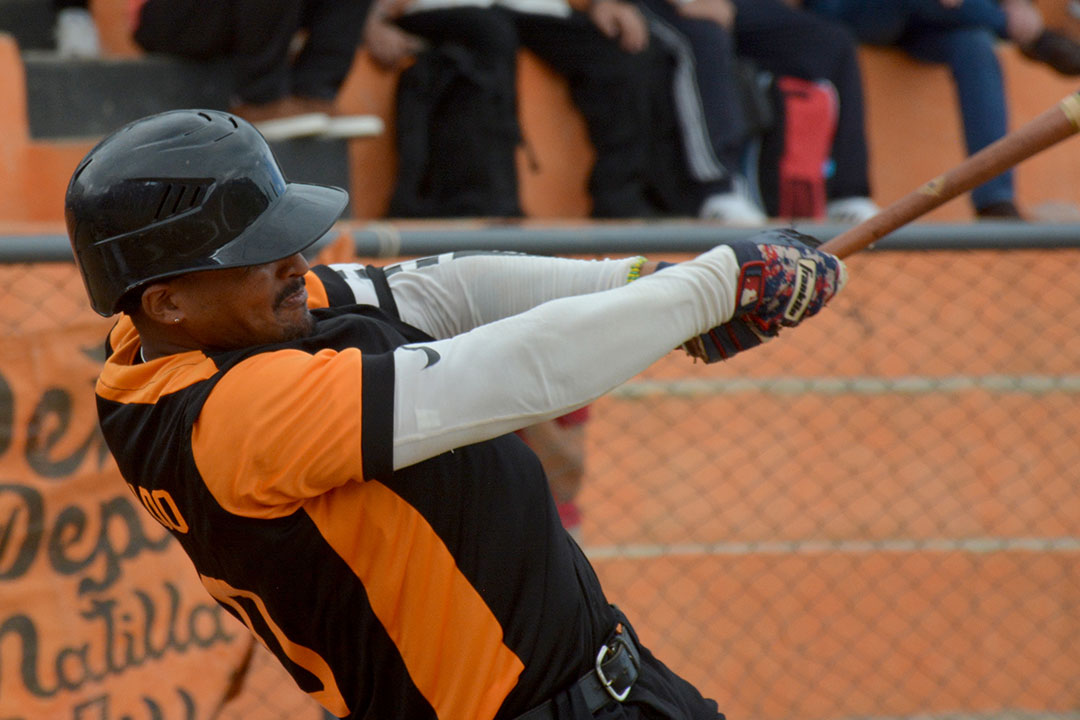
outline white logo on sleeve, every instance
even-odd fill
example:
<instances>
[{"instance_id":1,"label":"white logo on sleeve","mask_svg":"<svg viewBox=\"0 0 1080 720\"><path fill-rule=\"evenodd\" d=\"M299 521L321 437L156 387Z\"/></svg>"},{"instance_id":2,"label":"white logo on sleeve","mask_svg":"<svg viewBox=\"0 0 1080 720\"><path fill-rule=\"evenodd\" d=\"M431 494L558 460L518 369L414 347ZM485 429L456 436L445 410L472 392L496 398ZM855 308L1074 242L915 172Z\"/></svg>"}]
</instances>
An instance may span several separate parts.
<instances>
[{"instance_id":1,"label":"white logo on sleeve","mask_svg":"<svg viewBox=\"0 0 1080 720\"><path fill-rule=\"evenodd\" d=\"M417 346L402 346L402 349L409 350L421 351L425 353L427 360L424 369L428 368L439 362L441 355L435 350L429 347L421 345Z\"/></svg>"}]
</instances>

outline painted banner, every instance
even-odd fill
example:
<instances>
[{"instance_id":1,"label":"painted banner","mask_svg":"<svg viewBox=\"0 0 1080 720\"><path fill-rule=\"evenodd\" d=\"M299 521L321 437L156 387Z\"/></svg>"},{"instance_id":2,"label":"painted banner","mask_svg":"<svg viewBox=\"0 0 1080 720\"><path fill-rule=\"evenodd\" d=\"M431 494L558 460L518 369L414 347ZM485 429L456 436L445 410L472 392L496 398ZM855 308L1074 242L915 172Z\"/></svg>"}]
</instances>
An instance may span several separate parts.
<instances>
[{"instance_id":1,"label":"painted banner","mask_svg":"<svg viewBox=\"0 0 1080 720\"><path fill-rule=\"evenodd\" d=\"M102 361L103 339L111 322L90 314L64 329L5 336L0 351L0 720L224 720L228 718L323 718L322 711L299 690L260 645L251 657L251 638L245 628L210 599L177 542L144 511L122 481L97 427L93 385Z\"/></svg>"}]
</instances>

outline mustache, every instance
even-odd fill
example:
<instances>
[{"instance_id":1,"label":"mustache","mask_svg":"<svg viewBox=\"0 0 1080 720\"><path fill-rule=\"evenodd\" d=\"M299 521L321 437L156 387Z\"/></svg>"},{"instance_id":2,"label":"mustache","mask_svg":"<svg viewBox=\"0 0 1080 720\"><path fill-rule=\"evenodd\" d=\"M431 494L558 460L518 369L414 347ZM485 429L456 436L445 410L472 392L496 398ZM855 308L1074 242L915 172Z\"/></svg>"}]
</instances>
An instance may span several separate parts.
<instances>
[{"instance_id":1,"label":"mustache","mask_svg":"<svg viewBox=\"0 0 1080 720\"><path fill-rule=\"evenodd\" d=\"M302 277L298 277L283 288L276 297L274 303L275 308L279 307L284 303L286 299L303 289L306 285L305 281Z\"/></svg>"}]
</instances>

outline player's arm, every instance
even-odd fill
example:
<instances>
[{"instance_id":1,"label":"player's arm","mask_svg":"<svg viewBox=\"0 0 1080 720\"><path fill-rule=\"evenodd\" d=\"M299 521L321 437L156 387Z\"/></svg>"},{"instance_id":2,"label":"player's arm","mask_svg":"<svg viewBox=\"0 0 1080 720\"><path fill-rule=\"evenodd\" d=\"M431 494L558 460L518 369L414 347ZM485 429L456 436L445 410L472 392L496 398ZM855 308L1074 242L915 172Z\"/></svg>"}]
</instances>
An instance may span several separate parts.
<instances>
[{"instance_id":1,"label":"player's arm","mask_svg":"<svg viewBox=\"0 0 1080 720\"><path fill-rule=\"evenodd\" d=\"M731 320L748 301L743 283L744 265L733 248L723 245L692 260L610 290L550 300L518 315L490 322L448 339L403 346L393 352L394 468L407 466L451 449L506 433L565 413L590 402L640 372L687 339ZM835 257L809 249L805 253L822 282L805 285L809 295L796 298L805 311L783 323L792 325L817 312L843 283L844 268ZM756 286L768 296L751 300L768 321L791 306L791 281L781 267L765 264L767 281ZM801 262L803 257L788 259L778 255L777 264ZM789 298L780 304L775 298Z\"/></svg>"},{"instance_id":2,"label":"player's arm","mask_svg":"<svg viewBox=\"0 0 1080 720\"><path fill-rule=\"evenodd\" d=\"M653 264L642 264L642 257L611 260L581 260L499 252L460 252L439 255L392 265L383 269L398 314L402 320L438 338L448 338L488 323L520 313L553 299L597 292L622 286L638 275L648 273ZM351 292L355 302L388 308L386 300L379 298L378 281L365 266L350 264L330 265Z\"/></svg>"},{"instance_id":3,"label":"player's arm","mask_svg":"<svg viewBox=\"0 0 1080 720\"><path fill-rule=\"evenodd\" d=\"M223 496L219 500L248 514L290 512L296 503L351 480L376 477L442 453L553 418L588 403L650 365L686 339L731 319L744 303L740 291L744 267L736 250L722 246L691 260L615 289L551 300L515 316L491 322L451 338L402 346L389 353L366 355L352 348L339 352L325 350L313 355L296 350L257 354L232 370L214 387L192 436L196 464L217 469L207 481ZM804 258L815 261L822 280L802 302L809 308L789 325L817 311L833 293L823 294L822 287L842 285L843 267L834 257L808 250ZM789 301L774 308L773 298L792 295L779 274L777 282L762 283L764 320L791 306ZM302 417L306 432L297 432L291 421ZM235 408L244 407L245 422L237 424Z\"/></svg>"}]
</instances>

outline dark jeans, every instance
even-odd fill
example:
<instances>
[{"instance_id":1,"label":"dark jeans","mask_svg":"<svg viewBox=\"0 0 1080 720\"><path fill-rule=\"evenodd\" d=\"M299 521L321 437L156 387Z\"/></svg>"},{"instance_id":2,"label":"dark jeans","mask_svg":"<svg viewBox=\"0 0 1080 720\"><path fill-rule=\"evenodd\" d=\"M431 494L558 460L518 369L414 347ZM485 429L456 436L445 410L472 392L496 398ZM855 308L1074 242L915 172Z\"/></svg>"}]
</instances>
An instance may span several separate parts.
<instances>
[{"instance_id":1,"label":"dark jeans","mask_svg":"<svg viewBox=\"0 0 1080 720\"><path fill-rule=\"evenodd\" d=\"M653 43L663 46L672 59L671 95L688 176L698 185L696 205L712 194L732 192L732 173L738 172L745 143L749 139L740 98L734 78L734 37L714 21L683 17L669 0L640 0L649 19Z\"/></svg>"},{"instance_id":2,"label":"dark jeans","mask_svg":"<svg viewBox=\"0 0 1080 720\"><path fill-rule=\"evenodd\" d=\"M265 103L290 95L330 100L335 98L349 71L355 57L362 27L371 0L148 0L141 9L134 38L143 49L198 60L227 60L235 76L236 94L242 102ZM308 31L308 37L299 55L290 61L289 48L294 35L301 29Z\"/></svg>"},{"instance_id":3,"label":"dark jeans","mask_svg":"<svg viewBox=\"0 0 1080 720\"><path fill-rule=\"evenodd\" d=\"M962 119L966 151L972 154L1000 138L1007 133L1007 107L1001 67L994 50L997 40L1005 35L1005 15L994 0L966 0L956 8L946 8L937 0L808 0L808 7L835 20L847 23L861 41L871 44L899 47L917 60L948 65L953 77ZM1013 171L1008 171L971 191L975 208L981 208L997 202L1013 200Z\"/></svg>"}]
</instances>

